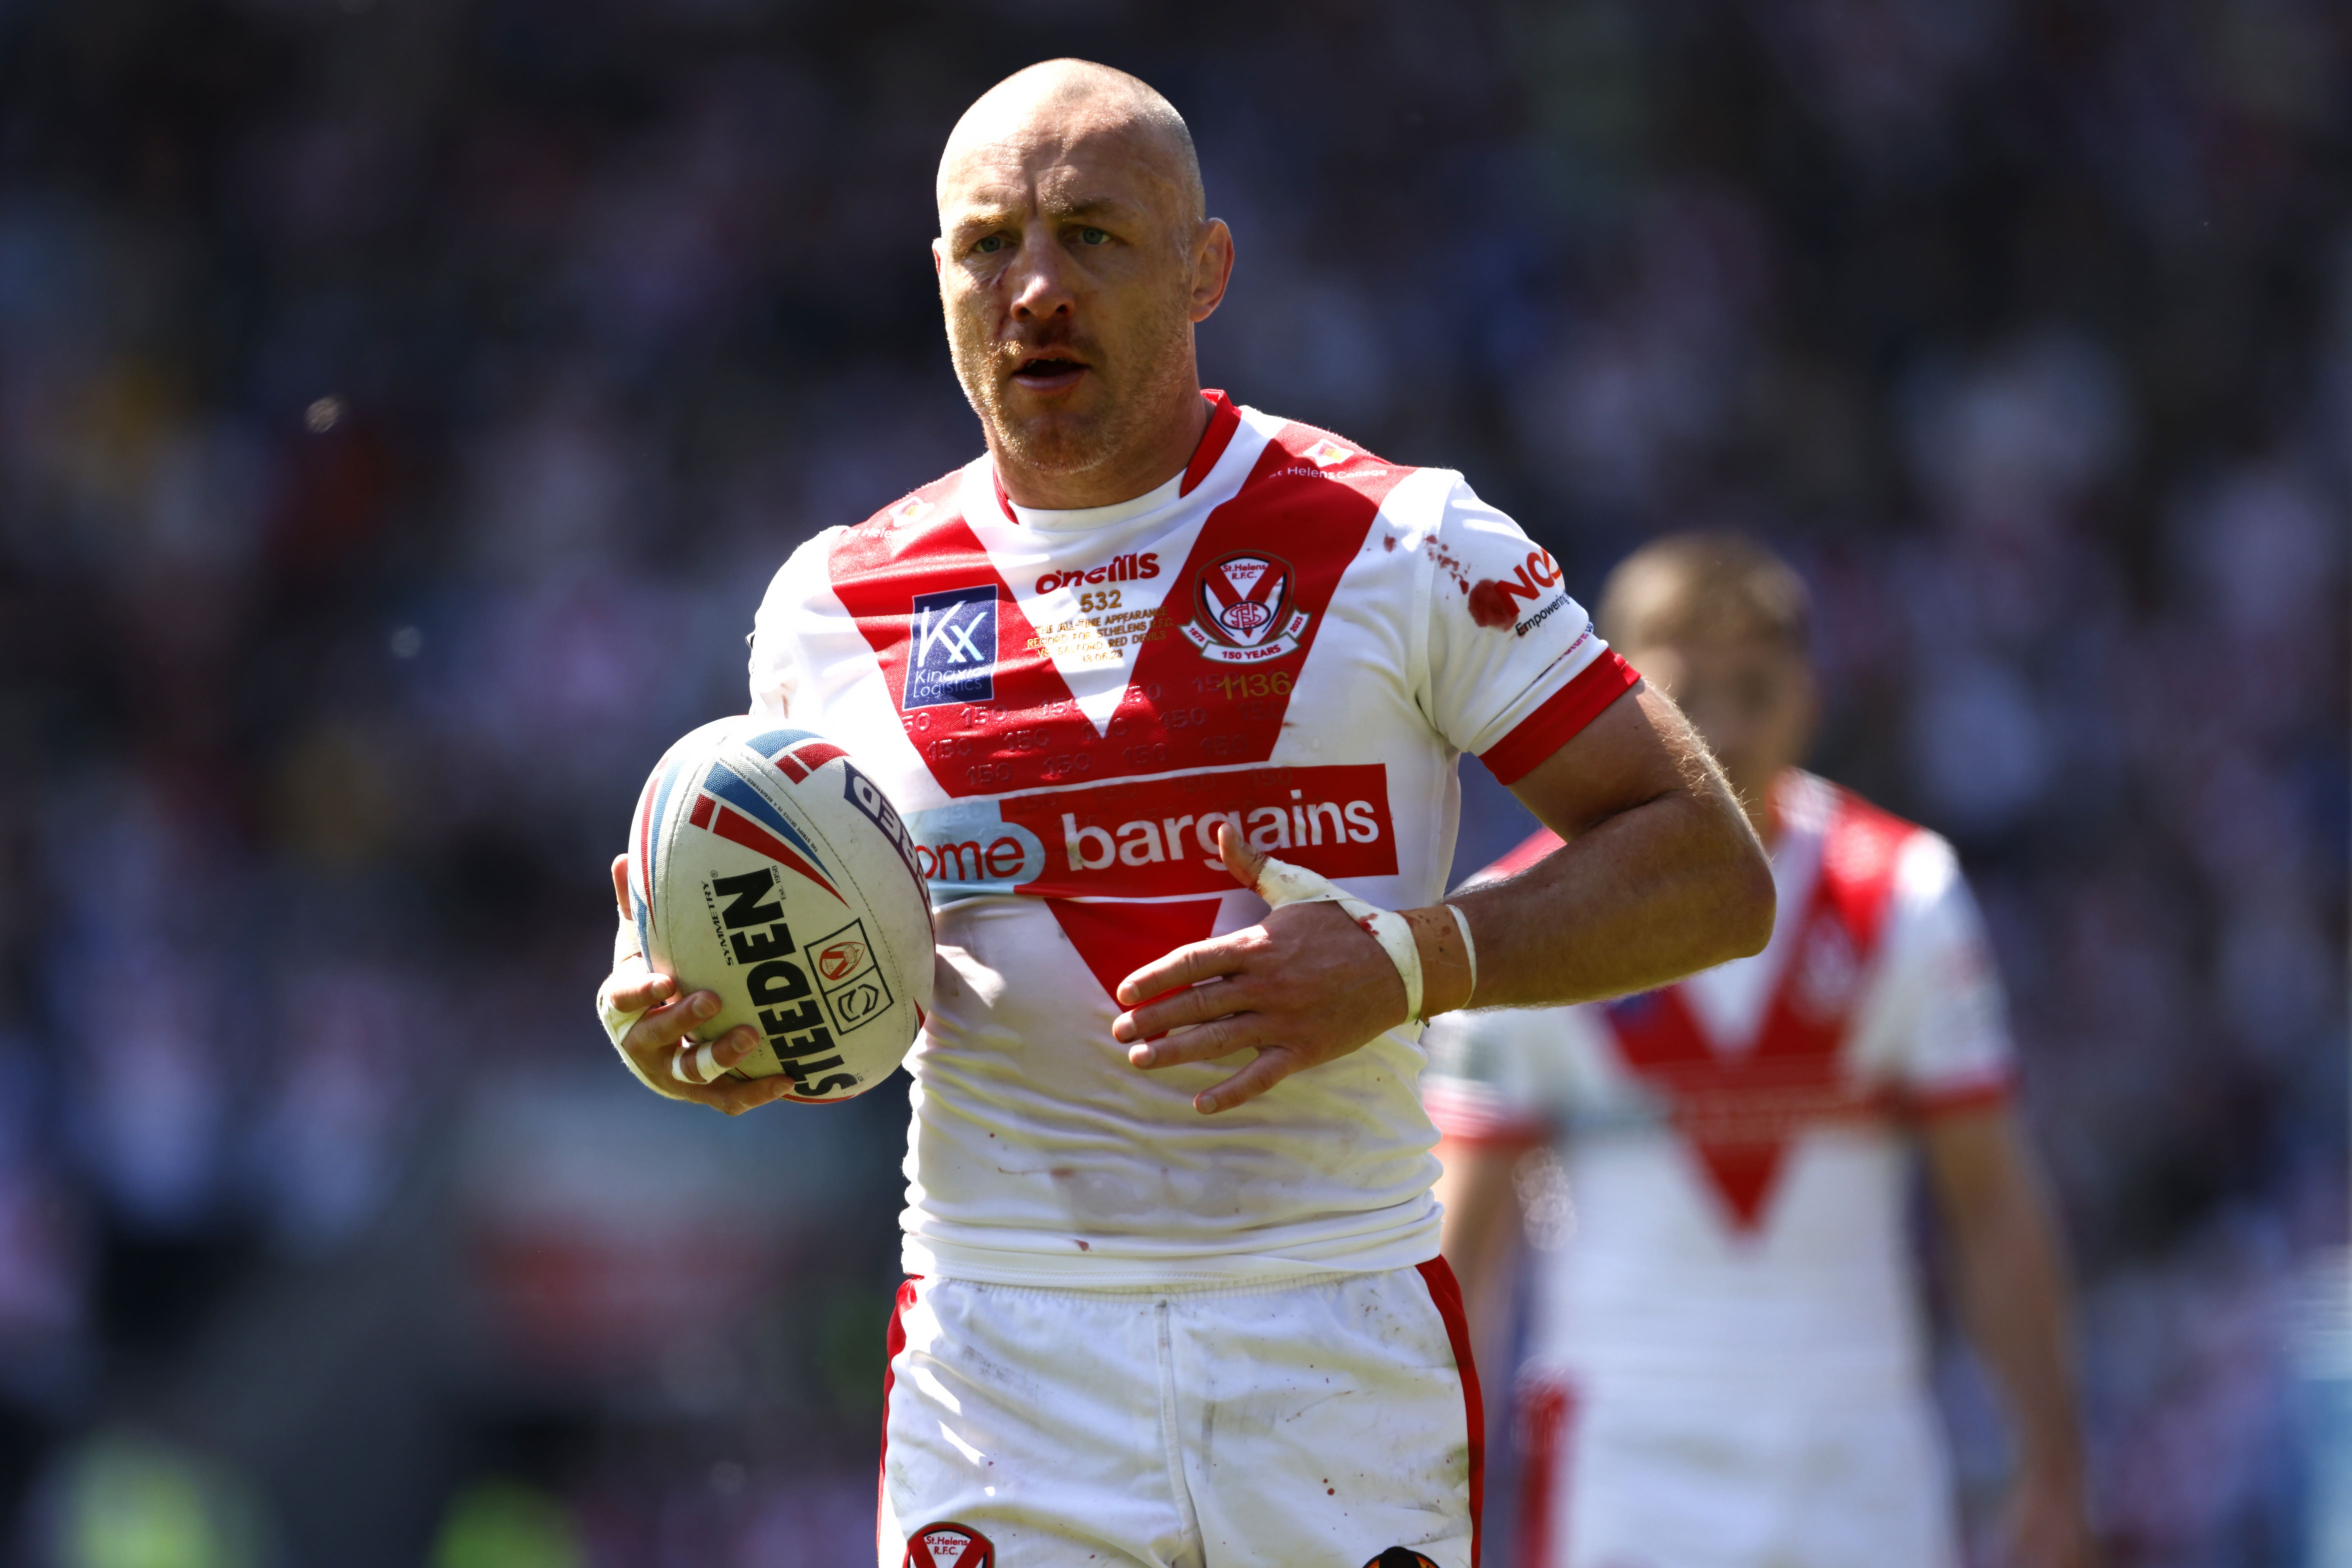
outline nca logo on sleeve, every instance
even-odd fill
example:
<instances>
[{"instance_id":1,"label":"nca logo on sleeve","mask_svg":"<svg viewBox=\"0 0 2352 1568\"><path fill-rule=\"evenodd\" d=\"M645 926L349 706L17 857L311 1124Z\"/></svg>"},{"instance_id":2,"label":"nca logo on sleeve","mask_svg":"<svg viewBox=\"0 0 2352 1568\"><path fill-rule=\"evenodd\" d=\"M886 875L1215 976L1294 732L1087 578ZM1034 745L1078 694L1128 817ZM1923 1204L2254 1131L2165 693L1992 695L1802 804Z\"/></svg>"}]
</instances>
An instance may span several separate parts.
<instances>
[{"instance_id":1,"label":"nca logo on sleeve","mask_svg":"<svg viewBox=\"0 0 2352 1568\"><path fill-rule=\"evenodd\" d=\"M909 628L910 648L902 710L993 700L992 674L998 649L998 592L992 583L913 596Z\"/></svg>"}]
</instances>

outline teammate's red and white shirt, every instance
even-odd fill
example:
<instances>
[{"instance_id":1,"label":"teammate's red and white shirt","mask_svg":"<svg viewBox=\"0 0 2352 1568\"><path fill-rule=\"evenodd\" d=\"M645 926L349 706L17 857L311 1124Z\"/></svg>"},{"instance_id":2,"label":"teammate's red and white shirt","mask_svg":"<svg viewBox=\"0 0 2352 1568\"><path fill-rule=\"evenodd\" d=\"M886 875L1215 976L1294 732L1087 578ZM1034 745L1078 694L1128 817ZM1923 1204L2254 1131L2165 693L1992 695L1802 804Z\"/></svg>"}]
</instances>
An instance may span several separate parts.
<instances>
[{"instance_id":1,"label":"teammate's red and white shirt","mask_svg":"<svg viewBox=\"0 0 2352 1568\"><path fill-rule=\"evenodd\" d=\"M1772 856L1780 918L1765 952L1608 1005L1448 1015L1431 1025L1426 1098L1437 1124L1454 1140L1529 1145L1559 1138L1574 1216L1573 1235L1540 1262L1530 1358L1565 1373L1585 1398L1769 1384L1811 1395L1916 1390L1923 1361L1906 1227L1906 1126L1915 1118L1996 1100L2008 1091L2012 1062L2001 994L1978 914L1948 842L1811 774L1791 771L1775 794L1780 828ZM1557 842L1542 833L1497 866L1506 870Z\"/></svg>"},{"instance_id":2,"label":"teammate's red and white shirt","mask_svg":"<svg viewBox=\"0 0 2352 1568\"><path fill-rule=\"evenodd\" d=\"M1475 752L1507 783L1535 767L1633 684L1633 673L1600 641L1551 559L1452 471L1393 466L1328 433L1239 407L1213 392L1209 431L1186 472L1129 503L1082 511L1037 511L1011 505L985 457L852 528L831 528L793 553L759 612L750 664L753 706L842 743L900 808L934 893L941 964L933 1011L914 1050L905 1265L910 1273L1007 1283L1127 1285L1414 1267L1435 1254L1433 1131L1420 1105L1418 1032L1403 1027L1231 1111L1202 1118L1189 1101L1240 1060L1142 1072L1109 1037L1117 981L1177 945L1255 924L1265 906L1234 887L1213 854L1214 823L1230 816L1252 840L1386 908L1427 904L1440 895L1455 838L1458 753Z\"/></svg>"}]
</instances>

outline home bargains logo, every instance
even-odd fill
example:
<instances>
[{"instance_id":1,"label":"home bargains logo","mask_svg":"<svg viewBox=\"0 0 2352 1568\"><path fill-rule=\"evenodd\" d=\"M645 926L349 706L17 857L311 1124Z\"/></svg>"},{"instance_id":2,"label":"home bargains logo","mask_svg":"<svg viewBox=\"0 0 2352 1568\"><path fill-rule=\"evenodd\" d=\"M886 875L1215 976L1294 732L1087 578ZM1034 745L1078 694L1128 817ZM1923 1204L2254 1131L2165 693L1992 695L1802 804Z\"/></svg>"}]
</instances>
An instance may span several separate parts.
<instances>
[{"instance_id":1,"label":"home bargains logo","mask_svg":"<svg viewBox=\"0 0 2352 1568\"><path fill-rule=\"evenodd\" d=\"M907 710L950 704L984 702L993 700L993 670L998 650L998 592L993 583L912 596L909 627L910 650L901 708Z\"/></svg>"},{"instance_id":2,"label":"home bargains logo","mask_svg":"<svg viewBox=\"0 0 2352 1568\"><path fill-rule=\"evenodd\" d=\"M1295 574L1287 563L1267 555L1241 551L1203 566L1195 583L1195 615L1181 630L1208 659L1230 663L1255 663L1281 657L1297 648L1311 618L1307 611L1293 606Z\"/></svg>"},{"instance_id":3,"label":"home bargains logo","mask_svg":"<svg viewBox=\"0 0 2352 1568\"><path fill-rule=\"evenodd\" d=\"M1399 868L1383 764L1235 770L1146 781L1125 781L956 804L908 816L917 868L929 881L934 904L988 894L1074 897L1153 898L1225 892L1234 888L1216 851L1217 826L1229 821L1253 846L1334 878L1393 876Z\"/></svg>"}]
</instances>

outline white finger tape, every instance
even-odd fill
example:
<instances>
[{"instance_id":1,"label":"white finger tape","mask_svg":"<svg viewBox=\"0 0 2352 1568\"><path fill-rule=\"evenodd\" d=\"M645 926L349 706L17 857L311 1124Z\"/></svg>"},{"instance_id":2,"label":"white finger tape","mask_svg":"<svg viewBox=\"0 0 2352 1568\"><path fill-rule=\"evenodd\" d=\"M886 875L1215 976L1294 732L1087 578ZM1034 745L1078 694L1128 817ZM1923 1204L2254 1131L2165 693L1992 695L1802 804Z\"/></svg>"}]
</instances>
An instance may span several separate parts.
<instances>
[{"instance_id":1,"label":"white finger tape","mask_svg":"<svg viewBox=\"0 0 2352 1568\"><path fill-rule=\"evenodd\" d=\"M673 1056L672 1073L679 1081L699 1087L714 1081L723 1071L716 1061L714 1043L702 1041L690 1052L682 1047Z\"/></svg>"},{"instance_id":2,"label":"white finger tape","mask_svg":"<svg viewBox=\"0 0 2352 1568\"><path fill-rule=\"evenodd\" d=\"M616 972L597 992L596 1002L599 1017L618 1055L632 1074L646 1087L658 1093L663 1092L622 1044L623 1037L646 1009L625 1010L615 1005L612 999L612 988L621 977Z\"/></svg>"},{"instance_id":3,"label":"white finger tape","mask_svg":"<svg viewBox=\"0 0 2352 1568\"><path fill-rule=\"evenodd\" d=\"M1409 1022L1420 1023L1423 996L1423 977L1421 959L1410 923L1399 913L1374 906L1343 892L1322 875L1269 856L1265 858L1257 880L1257 891L1271 907L1310 901L1334 901L1377 941L1394 964L1405 989Z\"/></svg>"}]
</instances>

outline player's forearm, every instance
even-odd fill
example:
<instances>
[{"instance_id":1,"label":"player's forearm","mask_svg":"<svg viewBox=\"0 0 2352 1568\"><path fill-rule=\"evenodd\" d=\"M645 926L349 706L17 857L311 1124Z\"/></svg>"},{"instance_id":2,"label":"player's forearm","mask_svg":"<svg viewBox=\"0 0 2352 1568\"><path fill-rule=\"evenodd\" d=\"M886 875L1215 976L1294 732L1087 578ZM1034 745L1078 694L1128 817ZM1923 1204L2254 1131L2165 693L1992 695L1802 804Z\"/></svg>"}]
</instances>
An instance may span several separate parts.
<instances>
[{"instance_id":1,"label":"player's forearm","mask_svg":"<svg viewBox=\"0 0 2352 1568\"><path fill-rule=\"evenodd\" d=\"M1519 876L1452 899L1468 919L1476 949L1475 996L1432 995L1431 1014L1451 1005L1525 1006L1587 1001L1643 990L1761 949L1771 931L1774 897L1769 865L1728 793L1676 788L1597 824Z\"/></svg>"},{"instance_id":2,"label":"player's forearm","mask_svg":"<svg viewBox=\"0 0 2352 1568\"><path fill-rule=\"evenodd\" d=\"M1506 1149L1471 1145L1447 1138L1438 1147L1444 1168L1434 1193L1444 1210L1441 1250L1463 1290L1465 1313L1475 1339L1489 1341L1497 1330L1498 1309L1518 1221L1517 1199L1512 1178L1513 1155Z\"/></svg>"},{"instance_id":3,"label":"player's forearm","mask_svg":"<svg viewBox=\"0 0 2352 1568\"><path fill-rule=\"evenodd\" d=\"M2011 1416L2021 1468L2078 1478L2082 1461L2070 1367L2064 1346L2068 1329L2062 1286L2053 1247L2036 1215L1990 1216L1961 1233L1958 1263L1965 1314L1971 1338L1999 1386Z\"/></svg>"},{"instance_id":4,"label":"player's forearm","mask_svg":"<svg viewBox=\"0 0 2352 1568\"><path fill-rule=\"evenodd\" d=\"M1441 1249L1468 1297L1476 1293L1503 1238L1502 1217L1514 1203L1509 1157L1504 1151L1471 1145L1451 1138L1442 1140L1438 1151L1443 1168L1433 1193L1444 1212Z\"/></svg>"},{"instance_id":5,"label":"player's forearm","mask_svg":"<svg viewBox=\"0 0 2352 1568\"><path fill-rule=\"evenodd\" d=\"M2018 1135L2005 1117L1958 1137L1990 1144L1994 1152L1966 1163L1948 1155L1934 1162L1953 1251L1962 1319L2011 1419L2021 1469L2073 1484L2081 1479L2082 1458L2069 1344L2068 1293L2053 1231ZM1942 1152L1931 1133L1930 1156Z\"/></svg>"}]
</instances>

